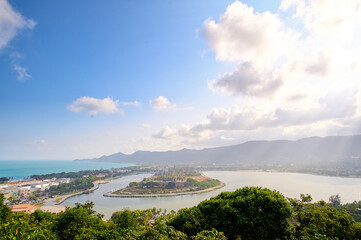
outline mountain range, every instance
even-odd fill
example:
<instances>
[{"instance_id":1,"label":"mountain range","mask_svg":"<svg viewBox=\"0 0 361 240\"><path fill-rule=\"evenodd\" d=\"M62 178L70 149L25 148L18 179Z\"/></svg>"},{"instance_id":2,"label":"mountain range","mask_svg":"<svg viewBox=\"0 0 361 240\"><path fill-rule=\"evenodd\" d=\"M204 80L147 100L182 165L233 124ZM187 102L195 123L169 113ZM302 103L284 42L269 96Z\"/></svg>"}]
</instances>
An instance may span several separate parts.
<instances>
[{"instance_id":1,"label":"mountain range","mask_svg":"<svg viewBox=\"0 0 361 240\"><path fill-rule=\"evenodd\" d=\"M285 140L263 141L250 141L236 145L222 147L208 148L200 150L184 149L176 151L157 152L145 151L138 151L132 154L124 154L120 152L111 155L90 159L83 159L80 161L112 162L142 164L160 164L181 165L194 164L206 166L207 165L245 165L249 166L256 165L272 165L276 164L280 165L284 164L307 165L338 163L357 163L358 166L361 161L361 135L343 136L313 137L305 138L294 141Z\"/></svg>"}]
</instances>

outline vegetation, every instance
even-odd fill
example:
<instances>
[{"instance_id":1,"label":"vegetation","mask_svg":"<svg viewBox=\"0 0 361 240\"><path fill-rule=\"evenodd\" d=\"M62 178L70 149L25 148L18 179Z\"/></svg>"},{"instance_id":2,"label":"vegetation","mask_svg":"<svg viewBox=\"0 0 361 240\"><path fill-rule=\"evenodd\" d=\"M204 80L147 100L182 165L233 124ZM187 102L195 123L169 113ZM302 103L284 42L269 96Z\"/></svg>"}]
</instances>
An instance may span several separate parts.
<instances>
[{"instance_id":1,"label":"vegetation","mask_svg":"<svg viewBox=\"0 0 361 240\"><path fill-rule=\"evenodd\" d=\"M203 181L201 181L199 182L191 178L188 178L184 184L185 187L192 187L196 189L194 190L201 190L211 188L219 185L222 183L217 179L210 179Z\"/></svg>"},{"instance_id":2,"label":"vegetation","mask_svg":"<svg viewBox=\"0 0 361 240\"><path fill-rule=\"evenodd\" d=\"M169 171L160 173L156 173L154 178L158 180L159 181L184 181L189 177L195 177L200 176L202 175L198 172L193 170L187 170L180 168L176 168Z\"/></svg>"},{"instance_id":3,"label":"vegetation","mask_svg":"<svg viewBox=\"0 0 361 240\"><path fill-rule=\"evenodd\" d=\"M45 190L45 192L51 196L64 194L68 193L73 192L90 189L91 188L94 186L93 181L94 181L94 177L85 177L87 178L76 179L68 183L64 183L60 184L57 186L52 186L48 189Z\"/></svg>"},{"instance_id":4,"label":"vegetation","mask_svg":"<svg viewBox=\"0 0 361 240\"><path fill-rule=\"evenodd\" d=\"M10 208L3 204L4 198L0 193L0 239L70 239L114 239L118 240L129 239L161 239L165 240L176 239L183 240L190 239L194 240L229 239L260 240L267 239L314 240L361 239L361 223L357 222L346 210L351 208L351 212L358 208L358 203L339 205L335 208L332 203L321 202L311 203L312 198L308 195L301 195L301 199L287 199L278 192L258 187L246 187L232 192L224 192L191 208L180 209L177 214L173 211L169 213L160 209L137 210L133 211L125 210L114 212L109 221L102 221L102 215L94 211L92 203L78 204L72 208L68 208L60 214L53 214L37 210L33 214L17 213L11 213Z\"/></svg>"},{"instance_id":5,"label":"vegetation","mask_svg":"<svg viewBox=\"0 0 361 240\"><path fill-rule=\"evenodd\" d=\"M0 184L7 183L9 180L9 178L5 177L0 177Z\"/></svg>"},{"instance_id":6,"label":"vegetation","mask_svg":"<svg viewBox=\"0 0 361 240\"><path fill-rule=\"evenodd\" d=\"M98 177L98 179L100 179L106 177L115 177L125 175L125 174L124 170L129 172L133 172L135 168L139 171L141 171L141 170L134 167L130 167L128 168L114 169L106 170L108 169L92 170L84 170L76 172L67 172L55 173L39 175L33 175L29 178L37 180L42 180L56 178L74 178L72 179L79 178L87 177L89 176L104 175L104 177Z\"/></svg>"},{"instance_id":7,"label":"vegetation","mask_svg":"<svg viewBox=\"0 0 361 240\"><path fill-rule=\"evenodd\" d=\"M208 189L221 185L220 181L216 179L212 179L203 175L199 172L195 171L185 171L182 169L175 169L167 172L157 173L152 177L143 179L143 181L139 182L131 182L128 187L113 192L113 194L125 195L134 194L159 194L180 193L196 191Z\"/></svg>"},{"instance_id":8,"label":"vegetation","mask_svg":"<svg viewBox=\"0 0 361 240\"><path fill-rule=\"evenodd\" d=\"M339 206L338 209L343 209L347 211L357 222L361 222L361 201L357 202L356 201L352 203L349 203L342 205Z\"/></svg>"},{"instance_id":9,"label":"vegetation","mask_svg":"<svg viewBox=\"0 0 361 240\"><path fill-rule=\"evenodd\" d=\"M225 233L225 235L232 239L239 237L242 239L285 239L291 235L289 220L292 214L292 210L286 199L282 195L277 192L266 189L256 188L255 187L249 188L248 187L232 192L225 192L208 200L202 202L197 206L180 212L179 215L170 221L170 225L184 232L189 235L194 235L203 230L210 230L214 228Z\"/></svg>"}]
</instances>

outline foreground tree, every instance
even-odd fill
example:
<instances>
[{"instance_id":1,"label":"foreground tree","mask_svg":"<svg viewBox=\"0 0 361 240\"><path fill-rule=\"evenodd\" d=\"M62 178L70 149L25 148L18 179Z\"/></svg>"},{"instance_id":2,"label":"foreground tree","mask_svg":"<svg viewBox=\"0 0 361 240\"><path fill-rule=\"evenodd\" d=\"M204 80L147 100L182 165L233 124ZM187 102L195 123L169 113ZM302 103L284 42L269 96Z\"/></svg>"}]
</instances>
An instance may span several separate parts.
<instances>
[{"instance_id":1,"label":"foreground tree","mask_svg":"<svg viewBox=\"0 0 361 240\"><path fill-rule=\"evenodd\" d=\"M243 239L288 239L291 235L289 218L290 219L292 212L292 208L284 197L278 192L258 187L246 187L232 192L224 192L215 197L202 202L197 206L189 210L183 210L173 219L168 223L177 229L183 231L189 235L194 235L201 230L210 230L214 228L224 233L228 238L233 239L240 237Z\"/></svg>"},{"instance_id":2,"label":"foreground tree","mask_svg":"<svg viewBox=\"0 0 361 240\"><path fill-rule=\"evenodd\" d=\"M308 203L302 204L294 211L296 212L294 221L295 231L294 235L298 239L318 239L314 236L323 236L330 239L334 238L337 239L361 239L361 224L355 222L355 220L344 210L339 210L322 201L312 204Z\"/></svg>"},{"instance_id":3,"label":"foreground tree","mask_svg":"<svg viewBox=\"0 0 361 240\"><path fill-rule=\"evenodd\" d=\"M205 230L198 233L190 239L195 240L228 240L222 232L219 232L215 229L210 230L212 231Z\"/></svg>"},{"instance_id":4,"label":"foreground tree","mask_svg":"<svg viewBox=\"0 0 361 240\"><path fill-rule=\"evenodd\" d=\"M341 203L341 198L339 194L334 195L330 196L329 201L331 205L331 206L336 208L340 207Z\"/></svg>"},{"instance_id":5,"label":"foreground tree","mask_svg":"<svg viewBox=\"0 0 361 240\"><path fill-rule=\"evenodd\" d=\"M4 196L1 192L0 195L0 224L6 222L8 220L9 220L11 213L11 209L7 206L4 204Z\"/></svg>"},{"instance_id":6,"label":"foreground tree","mask_svg":"<svg viewBox=\"0 0 361 240\"><path fill-rule=\"evenodd\" d=\"M126 210L114 212L111 217L112 222L118 227L121 229L125 229L135 227L137 224L137 220L132 211L131 211L127 209Z\"/></svg>"},{"instance_id":7,"label":"foreground tree","mask_svg":"<svg viewBox=\"0 0 361 240\"><path fill-rule=\"evenodd\" d=\"M88 201L85 205L78 204L73 208L69 208L64 212L60 213L53 223L52 230L57 236L58 239L99 239L101 235L104 235L104 232L108 232L108 224L102 221L102 215L96 213L93 209L93 203Z\"/></svg>"}]
</instances>

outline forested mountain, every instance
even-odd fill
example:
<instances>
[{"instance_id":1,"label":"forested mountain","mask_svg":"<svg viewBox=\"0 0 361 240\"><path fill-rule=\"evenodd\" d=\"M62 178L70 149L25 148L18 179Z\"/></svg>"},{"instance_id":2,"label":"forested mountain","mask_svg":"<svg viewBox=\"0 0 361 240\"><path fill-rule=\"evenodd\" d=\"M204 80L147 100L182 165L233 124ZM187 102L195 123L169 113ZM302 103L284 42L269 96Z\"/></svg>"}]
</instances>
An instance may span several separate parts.
<instances>
[{"instance_id":1,"label":"forested mountain","mask_svg":"<svg viewBox=\"0 0 361 240\"><path fill-rule=\"evenodd\" d=\"M199 150L184 149L177 151L158 152L138 151L130 155L119 153L92 159L83 159L87 161L112 162L126 163L145 164L214 164L225 165L229 164L246 165L288 164L309 164L350 163L358 165L361 159L361 134L354 136L345 136L315 137L305 138L295 141L280 140L272 141L251 141L237 145Z\"/></svg>"}]
</instances>

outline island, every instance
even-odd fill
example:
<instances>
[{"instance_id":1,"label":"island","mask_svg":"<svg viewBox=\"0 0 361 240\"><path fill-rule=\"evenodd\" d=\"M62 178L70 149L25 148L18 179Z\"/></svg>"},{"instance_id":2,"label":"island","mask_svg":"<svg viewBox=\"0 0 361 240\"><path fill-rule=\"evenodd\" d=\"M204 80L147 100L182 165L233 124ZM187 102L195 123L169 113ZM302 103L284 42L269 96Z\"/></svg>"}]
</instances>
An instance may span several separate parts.
<instances>
[{"instance_id":1,"label":"island","mask_svg":"<svg viewBox=\"0 0 361 240\"><path fill-rule=\"evenodd\" d=\"M190 170L186 171L182 170L167 170L165 171L157 172L152 176L148 178L144 178L141 182L131 182L127 187L114 191L105 194L102 196L109 197L167 197L181 195L197 194L212 191L221 188L225 186L225 184L218 180L206 176L202 173L198 171Z\"/></svg>"}]
</instances>

